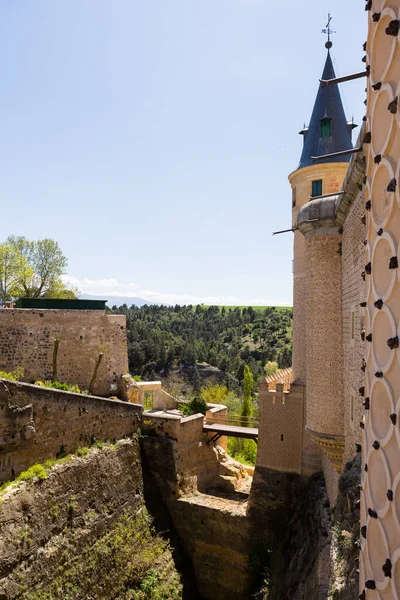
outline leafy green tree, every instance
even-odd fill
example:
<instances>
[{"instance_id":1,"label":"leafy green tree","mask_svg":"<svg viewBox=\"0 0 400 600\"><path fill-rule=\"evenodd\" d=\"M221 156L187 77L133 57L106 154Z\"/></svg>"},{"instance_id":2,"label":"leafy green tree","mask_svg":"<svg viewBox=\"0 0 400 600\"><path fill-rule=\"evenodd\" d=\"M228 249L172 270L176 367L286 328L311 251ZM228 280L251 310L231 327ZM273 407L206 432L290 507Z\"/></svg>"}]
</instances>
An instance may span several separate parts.
<instances>
[{"instance_id":1,"label":"leafy green tree","mask_svg":"<svg viewBox=\"0 0 400 600\"><path fill-rule=\"evenodd\" d=\"M8 290L8 296L15 295L37 298L41 297L64 298L76 298L76 291L67 287L62 280L62 275L66 273L67 260L56 241L49 238L36 241L31 241L22 236L9 236L3 246L11 248L14 256L12 277L15 282L12 292Z\"/></svg>"},{"instance_id":2,"label":"leafy green tree","mask_svg":"<svg viewBox=\"0 0 400 600\"><path fill-rule=\"evenodd\" d=\"M252 373L248 365L246 365L244 369L243 397L243 401L241 414L243 417L247 417L251 416L252 412L252 392L254 381Z\"/></svg>"},{"instance_id":3,"label":"leafy green tree","mask_svg":"<svg viewBox=\"0 0 400 600\"><path fill-rule=\"evenodd\" d=\"M19 251L9 243L6 242L0 245L0 293L2 304L5 305L6 301L15 296L20 295L21 288L20 283L20 279L21 275L30 270L26 261Z\"/></svg>"},{"instance_id":4,"label":"leafy green tree","mask_svg":"<svg viewBox=\"0 0 400 600\"><path fill-rule=\"evenodd\" d=\"M192 385L193 383L193 389L196 394L200 391L201 382L199 373L197 368L196 366L194 372L193 376L193 380Z\"/></svg>"},{"instance_id":5,"label":"leafy green tree","mask_svg":"<svg viewBox=\"0 0 400 600\"><path fill-rule=\"evenodd\" d=\"M279 367L277 362L275 361L268 361L265 366L264 369L266 376L269 376L274 374L278 371Z\"/></svg>"},{"instance_id":6,"label":"leafy green tree","mask_svg":"<svg viewBox=\"0 0 400 600\"><path fill-rule=\"evenodd\" d=\"M211 384L207 386L202 388L201 389L201 397L205 400L207 404L224 404L228 395L228 391L227 387L222 385L217 384L213 385Z\"/></svg>"}]
</instances>

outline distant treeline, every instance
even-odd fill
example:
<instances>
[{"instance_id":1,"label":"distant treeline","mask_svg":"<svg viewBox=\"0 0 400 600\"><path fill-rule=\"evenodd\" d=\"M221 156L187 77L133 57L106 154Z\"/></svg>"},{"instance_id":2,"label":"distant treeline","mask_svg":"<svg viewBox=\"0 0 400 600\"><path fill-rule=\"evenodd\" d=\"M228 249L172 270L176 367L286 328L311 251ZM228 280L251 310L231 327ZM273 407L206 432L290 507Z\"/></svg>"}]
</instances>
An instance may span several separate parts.
<instances>
[{"instance_id":1,"label":"distant treeline","mask_svg":"<svg viewBox=\"0 0 400 600\"><path fill-rule=\"evenodd\" d=\"M256 380L264 374L264 367L267 361L276 361L280 368L290 367L291 363L291 344L292 310L273 307L253 308L205 306L178 306L173 307L153 305L140 307L123 305L118 309L115 305L112 310L117 314L125 314L127 318L127 329L129 364L131 373L151 380L159 374L167 377L171 368L181 365L194 365L198 362L205 362L242 381L244 366L248 364Z\"/></svg>"}]
</instances>

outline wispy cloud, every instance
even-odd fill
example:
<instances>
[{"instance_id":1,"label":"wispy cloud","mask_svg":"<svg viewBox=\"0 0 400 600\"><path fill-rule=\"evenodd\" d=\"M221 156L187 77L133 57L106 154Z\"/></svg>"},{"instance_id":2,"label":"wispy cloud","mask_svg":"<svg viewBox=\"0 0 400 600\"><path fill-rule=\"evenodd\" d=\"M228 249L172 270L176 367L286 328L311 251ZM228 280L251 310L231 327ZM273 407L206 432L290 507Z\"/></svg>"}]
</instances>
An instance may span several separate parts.
<instances>
[{"instance_id":1,"label":"wispy cloud","mask_svg":"<svg viewBox=\"0 0 400 600\"><path fill-rule=\"evenodd\" d=\"M112 278L108 279L88 279L90 278L79 279L73 276L67 275L63 278L66 284L77 288L82 294L103 295L107 300L107 296L139 297L145 300L161 304L173 305L177 304L184 305L191 304L195 305L199 304L214 305L245 305L249 306L266 305L288 305L288 303L275 298L239 297L218 295L216 296L200 296L189 294L179 294L171 292L163 292L145 289L139 285L133 282L127 283L121 283Z\"/></svg>"}]
</instances>

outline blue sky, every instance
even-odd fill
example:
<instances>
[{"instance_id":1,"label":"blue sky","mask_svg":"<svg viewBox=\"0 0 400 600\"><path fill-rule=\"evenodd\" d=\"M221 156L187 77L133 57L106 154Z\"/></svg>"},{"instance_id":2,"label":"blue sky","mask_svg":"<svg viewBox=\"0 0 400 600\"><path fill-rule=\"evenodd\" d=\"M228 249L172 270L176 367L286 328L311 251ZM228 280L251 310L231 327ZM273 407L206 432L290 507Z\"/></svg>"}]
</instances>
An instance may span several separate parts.
<instances>
[{"instance_id":1,"label":"blue sky","mask_svg":"<svg viewBox=\"0 0 400 600\"><path fill-rule=\"evenodd\" d=\"M50 236L58 241L69 260L68 279L86 293L100 294L135 295L154 301L176 303L281 304L292 303L292 234L271 237L271 232L291 227L291 195L287 176L298 164L303 139L297 133L310 116L326 54L322 32L329 8L333 15L334 43L332 54L337 73L342 75L362 69L362 45L366 38L366 15L359 2L315 0L276 2L263 0L26 0L0 4L1 129L0 154L2 212L0 241L12 234L36 239ZM362 122L365 80L357 80L342 87L346 115Z\"/></svg>"}]
</instances>

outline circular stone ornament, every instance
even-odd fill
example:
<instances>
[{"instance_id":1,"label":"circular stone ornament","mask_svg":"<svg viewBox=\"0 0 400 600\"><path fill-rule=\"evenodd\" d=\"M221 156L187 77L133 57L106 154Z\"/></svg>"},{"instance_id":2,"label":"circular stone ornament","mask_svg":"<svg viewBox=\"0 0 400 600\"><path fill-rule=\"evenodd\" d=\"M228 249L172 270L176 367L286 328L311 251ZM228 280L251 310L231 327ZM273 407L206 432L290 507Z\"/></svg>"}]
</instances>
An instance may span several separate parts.
<instances>
[{"instance_id":1,"label":"circular stone ornament","mask_svg":"<svg viewBox=\"0 0 400 600\"><path fill-rule=\"evenodd\" d=\"M369 471L374 475L368 478L368 482L369 484L366 490L365 498L369 507L374 507L377 513L379 518L385 517L389 510L392 503L388 499L386 493L388 489L391 489L391 479L386 457L382 449L376 450L371 447L367 461Z\"/></svg>"},{"instance_id":2,"label":"circular stone ornament","mask_svg":"<svg viewBox=\"0 0 400 600\"><path fill-rule=\"evenodd\" d=\"M390 309L384 304L381 309L376 309L373 315L372 326L372 333L373 339L372 344L372 356L375 372L382 371L385 375L391 367L395 358L395 352L391 350L387 343L387 339L397 336L396 324Z\"/></svg>"},{"instance_id":3,"label":"circular stone ornament","mask_svg":"<svg viewBox=\"0 0 400 600\"><path fill-rule=\"evenodd\" d=\"M379 82L386 82L386 76L391 68L396 48L397 40L394 36L387 35L385 31L391 21L397 19L396 13L390 8L385 8L381 13L380 19L375 28L371 45L367 64L371 64L370 78L371 86ZM371 56L375 58L371 62Z\"/></svg>"},{"instance_id":4,"label":"circular stone ornament","mask_svg":"<svg viewBox=\"0 0 400 600\"><path fill-rule=\"evenodd\" d=\"M380 299L385 303L391 295L396 281L396 269L389 269L389 263L391 258L396 255L396 245L391 233L384 231L381 236L376 236L373 246L372 253L371 266L372 270L371 275L371 279L374 301Z\"/></svg>"},{"instance_id":5,"label":"circular stone ornament","mask_svg":"<svg viewBox=\"0 0 400 600\"><path fill-rule=\"evenodd\" d=\"M385 447L392 437L394 427L389 416L394 413L394 402L392 390L388 382L384 379L376 379L375 377L371 387L370 396L370 408L368 412L368 424L370 425L373 438L379 441L381 446Z\"/></svg>"},{"instance_id":6,"label":"circular stone ornament","mask_svg":"<svg viewBox=\"0 0 400 600\"><path fill-rule=\"evenodd\" d=\"M371 212L372 218L377 229L384 228L390 217L392 209L395 193L387 191L387 187L389 183L394 177L394 170L388 159L384 158L375 170L372 178L371 189Z\"/></svg>"},{"instance_id":7,"label":"circular stone ornament","mask_svg":"<svg viewBox=\"0 0 400 600\"><path fill-rule=\"evenodd\" d=\"M370 130L374 132L371 138L371 143L373 156L380 155L384 156L390 148L396 128L396 117L388 109L389 103L393 101L395 97L392 87L389 83L385 83L376 94L372 110L371 126Z\"/></svg>"},{"instance_id":8,"label":"circular stone ornament","mask_svg":"<svg viewBox=\"0 0 400 600\"><path fill-rule=\"evenodd\" d=\"M390 584L390 580L384 574L382 570L382 566L390 555L389 548L385 532L380 520L368 517L367 523L366 554L372 576L378 590L383 590Z\"/></svg>"}]
</instances>

